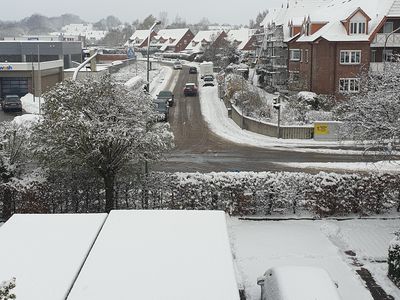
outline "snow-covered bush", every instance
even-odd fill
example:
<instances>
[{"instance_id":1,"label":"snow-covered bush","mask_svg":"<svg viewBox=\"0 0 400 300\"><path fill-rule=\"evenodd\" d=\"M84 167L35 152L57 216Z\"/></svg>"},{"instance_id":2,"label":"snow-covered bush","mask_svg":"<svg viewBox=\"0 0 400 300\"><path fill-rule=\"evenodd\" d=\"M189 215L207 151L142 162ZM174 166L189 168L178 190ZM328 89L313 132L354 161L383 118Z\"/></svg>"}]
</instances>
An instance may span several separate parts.
<instances>
[{"instance_id":1,"label":"snow-covered bush","mask_svg":"<svg viewBox=\"0 0 400 300\"><path fill-rule=\"evenodd\" d=\"M339 120L345 122L341 132L344 137L350 137L355 140L362 142L366 142L366 149L382 149L390 154L391 152L400 148L400 96L400 87L399 83L400 77L400 62L387 63L384 72L367 74L362 79L360 83L360 93L348 95L347 99L340 105L336 111Z\"/></svg>"},{"instance_id":2,"label":"snow-covered bush","mask_svg":"<svg viewBox=\"0 0 400 300\"><path fill-rule=\"evenodd\" d=\"M395 238L391 241L389 248L388 255L388 276L400 289L400 231L395 234Z\"/></svg>"},{"instance_id":3,"label":"snow-covered bush","mask_svg":"<svg viewBox=\"0 0 400 300\"><path fill-rule=\"evenodd\" d=\"M362 216L380 214L399 208L399 175L373 175L322 173L317 174L276 172L242 172L238 173L152 173L147 176L137 176L128 173L118 177L115 188L115 209L172 209L223 210L232 215L256 216L305 214L318 217L356 215ZM19 202L15 203L16 211L30 212L26 209L48 209L42 212L101 212L104 208L104 187L98 178L89 173L85 174L71 168L70 172L53 173L49 180L32 188L31 193L16 194L16 198ZM27 198L30 202L30 207L23 206Z\"/></svg>"},{"instance_id":4,"label":"snow-covered bush","mask_svg":"<svg viewBox=\"0 0 400 300\"><path fill-rule=\"evenodd\" d=\"M297 124L310 124L316 121L324 121L333 120L333 115L330 111L335 107L336 103L333 97L328 95L318 95L312 92L307 92L303 91L289 97L287 103L283 106L282 115L282 119L283 123L288 125Z\"/></svg>"},{"instance_id":5,"label":"snow-covered bush","mask_svg":"<svg viewBox=\"0 0 400 300\"><path fill-rule=\"evenodd\" d=\"M16 296L13 290L16 286L16 280L17 279L13 278L11 280L0 282L0 300L9 300L16 299Z\"/></svg>"}]
</instances>

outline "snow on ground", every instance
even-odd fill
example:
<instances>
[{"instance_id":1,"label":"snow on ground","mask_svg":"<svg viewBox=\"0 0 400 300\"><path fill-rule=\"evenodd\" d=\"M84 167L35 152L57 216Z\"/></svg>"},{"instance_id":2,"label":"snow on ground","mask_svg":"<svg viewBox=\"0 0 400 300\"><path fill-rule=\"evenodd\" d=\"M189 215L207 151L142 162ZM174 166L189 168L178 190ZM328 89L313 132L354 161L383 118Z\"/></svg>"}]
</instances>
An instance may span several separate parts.
<instances>
[{"instance_id":1,"label":"snow on ground","mask_svg":"<svg viewBox=\"0 0 400 300\"><path fill-rule=\"evenodd\" d=\"M201 112L210 129L216 134L223 138L239 144L245 144L257 147L266 148L290 148L291 151L327 153L336 153L359 154L362 152L358 151L354 151L350 150L306 148L307 147L334 147L344 145L338 142L326 142L310 140L280 139L275 138L251 132L246 130L242 130L233 120L229 118L227 110L222 100L218 98L218 87L201 87L200 83L200 89L199 94L200 96ZM199 82L201 81L199 77Z\"/></svg>"},{"instance_id":2,"label":"snow on ground","mask_svg":"<svg viewBox=\"0 0 400 300\"><path fill-rule=\"evenodd\" d=\"M380 161L375 163L371 162L344 163L337 163L339 162L331 163L280 163L278 164L294 168L305 169L307 168L310 169L339 170L363 171L376 172L385 172L396 173L400 172L400 161Z\"/></svg>"},{"instance_id":3,"label":"snow on ground","mask_svg":"<svg viewBox=\"0 0 400 300\"><path fill-rule=\"evenodd\" d=\"M323 267L339 286L338 290L343 300L372 299L371 295L345 256L344 251L353 250L360 253L360 257L377 258L385 258L390 240L393 238L392 232L399 227L399 220L367 220L333 221L329 220L313 221L302 220L290 221L248 221L230 218L228 224L232 249L242 283L245 287L247 295L249 300L258 300L260 296L260 288L257 284L257 278L263 275L266 270L275 266L285 266L290 265ZM371 271L378 281L388 293L394 296L400 296L392 291L395 289L386 278L385 263L377 264Z\"/></svg>"},{"instance_id":4,"label":"snow on ground","mask_svg":"<svg viewBox=\"0 0 400 300\"><path fill-rule=\"evenodd\" d=\"M394 238L394 232L398 231L400 227L400 219L396 218L391 220L374 220L376 219L365 220L327 221L321 228L333 243L337 245L343 251L351 250L356 253L356 257L372 274L379 285L389 294L395 297L395 299L400 299L400 290L390 281L386 275L388 271L387 261L388 250L390 241Z\"/></svg>"},{"instance_id":5,"label":"snow on ground","mask_svg":"<svg viewBox=\"0 0 400 300\"><path fill-rule=\"evenodd\" d=\"M44 99L42 96L39 100L39 97L34 97L33 94L27 93L29 94L27 94L21 98L22 106L23 110L27 113L32 114L39 114L39 106L43 104L44 103Z\"/></svg>"},{"instance_id":6,"label":"snow on ground","mask_svg":"<svg viewBox=\"0 0 400 300\"><path fill-rule=\"evenodd\" d=\"M64 300L72 283L82 264L106 216L105 214L65 215L13 215L0 229L0 259L0 282L16 277L16 286L15 291L18 300L29 300L33 299L48 300Z\"/></svg>"},{"instance_id":7,"label":"snow on ground","mask_svg":"<svg viewBox=\"0 0 400 300\"><path fill-rule=\"evenodd\" d=\"M206 299L215 300L239 300L239 294L235 278L224 213L220 211L139 211L132 210L128 211L112 211L107 220L67 300L123 299L202 300Z\"/></svg>"}]
</instances>

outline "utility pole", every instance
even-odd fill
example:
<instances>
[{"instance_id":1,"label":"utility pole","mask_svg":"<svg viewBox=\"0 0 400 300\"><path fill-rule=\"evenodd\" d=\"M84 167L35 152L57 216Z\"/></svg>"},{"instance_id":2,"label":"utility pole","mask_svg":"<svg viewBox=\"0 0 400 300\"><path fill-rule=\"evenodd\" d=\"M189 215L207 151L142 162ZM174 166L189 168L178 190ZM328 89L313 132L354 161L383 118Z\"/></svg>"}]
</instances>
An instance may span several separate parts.
<instances>
[{"instance_id":1,"label":"utility pole","mask_svg":"<svg viewBox=\"0 0 400 300\"><path fill-rule=\"evenodd\" d=\"M33 96L33 100L35 103L35 81L34 70L34 66L33 57L34 59L33 51L31 52L31 56L32 72L32 81L31 85Z\"/></svg>"}]
</instances>

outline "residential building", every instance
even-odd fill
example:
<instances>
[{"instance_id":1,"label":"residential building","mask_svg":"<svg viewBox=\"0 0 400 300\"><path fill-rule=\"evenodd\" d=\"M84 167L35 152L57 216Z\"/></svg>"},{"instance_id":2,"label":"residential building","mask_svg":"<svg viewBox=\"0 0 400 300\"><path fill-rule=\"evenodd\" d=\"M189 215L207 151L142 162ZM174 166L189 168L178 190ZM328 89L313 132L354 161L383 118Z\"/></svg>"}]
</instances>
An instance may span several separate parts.
<instances>
[{"instance_id":1,"label":"residential building","mask_svg":"<svg viewBox=\"0 0 400 300\"><path fill-rule=\"evenodd\" d=\"M187 47L194 37L194 35L189 28L183 28L181 29L164 29L159 31L151 40L151 47L156 47L159 51L164 52L173 52L175 53L183 51Z\"/></svg>"},{"instance_id":2,"label":"residential building","mask_svg":"<svg viewBox=\"0 0 400 300\"><path fill-rule=\"evenodd\" d=\"M0 41L0 97L9 94L17 94L22 96L29 92L37 95L53 86L58 82L62 81L64 77L63 70L71 67L73 61L78 62L82 62L82 46L81 42L39 41Z\"/></svg>"},{"instance_id":3,"label":"residential building","mask_svg":"<svg viewBox=\"0 0 400 300\"><path fill-rule=\"evenodd\" d=\"M236 46L237 50L242 51L255 51L256 47L256 38L255 34L257 33L257 29L241 28L236 30L231 30L229 31L227 36L227 40L232 43Z\"/></svg>"},{"instance_id":4,"label":"residential building","mask_svg":"<svg viewBox=\"0 0 400 300\"><path fill-rule=\"evenodd\" d=\"M85 37L85 40L86 44L95 44L99 41L104 38L107 33L107 31L99 30L94 30L93 25L94 24L71 24L64 26L62 29L62 33L66 35L73 36L80 36Z\"/></svg>"},{"instance_id":5,"label":"residential building","mask_svg":"<svg viewBox=\"0 0 400 300\"><path fill-rule=\"evenodd\" d=\"M294 34L299 33L304 16L308 11L322 6L333 0L289 0L286 5L277 9L271 10L261 24L261 28L260 33L255 35L257 39L256 64L257 72L260 76L262 84L274 90L283 90L287 89L288 77L288 54L287 43L292 38L289 31L289 25L291 21L294 26Z\"/></svg>"},{"instance_id":6,"label":"residential building","mask_svg":"<svg viewBox=\"0 0 400 300\"><path fill-rule=\"evenodd\" d=\"M288 68L289 74L289 89L312 91L319 94L331 94L339 96L348 93L357 93L360 89L360 80L363 74L369 72L371 60L379 70L379 64L383 65L383 60L391 60L393 53L400 49L400 41L395 39L399 37L393 34L385 47L384 41L387 34L400 26L400 10L399 0L383 0L377 1L353 0L344 2L340 1L333 1L324 7L318 9L310 10L304 18L300 30L294 22L289 22L289 30L290 38L288 42L289 60Z\"/></svg>"},{"instance_id":7,"label":"residential building","mask_svg":"<svg viewBox=\"0 0 400 300\"><path fill-rule=\"evenodd\" d=\"M132 47L135 49L147 47L148 43L148 37L150 33L150 30L136 30L130 38L125 45L126 46ZM151 34L151 38L152 38L158 34L154 31L152 31Z\"/></svg>"},{"instance_id":8,"label":"residential building","mask_svg":"<svg viewBox=\"0 0 400 300\"><path fill-rule=\"evenodd\" d=\"M209 47L213 45L219 46L217 44L221 44L223 40L228 36L225 32L226 31L216 30L208 30L206 31L199 31L194 37L188 45L184 51L188 53L202 53Z\"/></svg>"}]
</instances>

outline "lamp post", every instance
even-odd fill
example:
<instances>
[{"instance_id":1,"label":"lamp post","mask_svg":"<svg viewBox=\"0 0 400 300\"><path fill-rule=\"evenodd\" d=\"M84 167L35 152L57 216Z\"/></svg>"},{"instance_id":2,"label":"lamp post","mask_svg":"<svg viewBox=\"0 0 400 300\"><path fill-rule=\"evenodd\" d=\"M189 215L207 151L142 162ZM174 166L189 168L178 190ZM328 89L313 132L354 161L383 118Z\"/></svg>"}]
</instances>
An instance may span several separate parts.
<instances>
[{"instance_id":1,"label":"lamp post","mask_svg":"<svg viewBox=\"0 0 400 300\"><path fill-rule=\"evenodd\" d=\"M387 43L390 36L392 36L392 35L400 30L400 27L387 34L386 33L385 40L382 56L383 60L383 70L385 73L386 65L386 59L385 55Z\"/></svg>"},{"instance_id":2,"label":"lamp post","mask_svg":"<svg viewBox=\"0 0 400 300\"><path fill-rule=\"evenodd\" d=\"M147 44L148 42L147 49L147 90L150 94L150 78L149 74L150 68L149 54L151 38L151 35L153 31L156 26L161 24L161 21L156 21L151 27L149 31L148 39Z\"/></svg>"}]
</instances>

